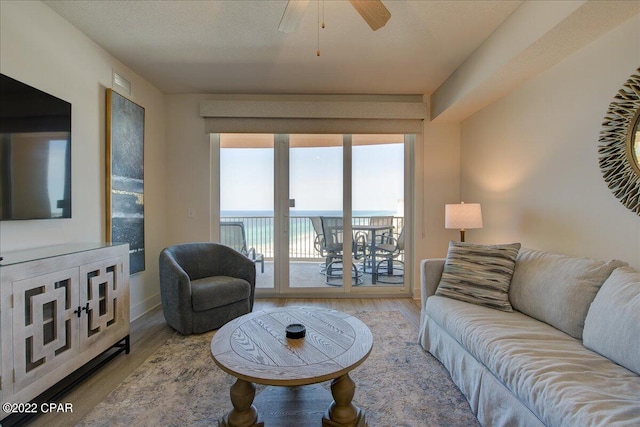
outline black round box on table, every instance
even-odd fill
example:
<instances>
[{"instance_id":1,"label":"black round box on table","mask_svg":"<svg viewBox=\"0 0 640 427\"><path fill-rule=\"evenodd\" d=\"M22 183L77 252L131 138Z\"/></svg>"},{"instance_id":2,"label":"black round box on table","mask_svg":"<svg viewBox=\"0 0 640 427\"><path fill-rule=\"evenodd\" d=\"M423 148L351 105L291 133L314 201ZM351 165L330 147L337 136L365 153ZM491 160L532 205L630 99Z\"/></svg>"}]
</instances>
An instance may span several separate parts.
<instances>
[{"instance_id":1,"label":"black round box on table","mask_svg":"<svg viewBox=\"0 0 640 427\"><path fill-rule=\"evenodd\" d=\"M291 324L286 327L286 337L289 338L293 339L297 339L305 337L306 333L306 329L304 325L300 324Z\"/></svg>"}]
</instances>

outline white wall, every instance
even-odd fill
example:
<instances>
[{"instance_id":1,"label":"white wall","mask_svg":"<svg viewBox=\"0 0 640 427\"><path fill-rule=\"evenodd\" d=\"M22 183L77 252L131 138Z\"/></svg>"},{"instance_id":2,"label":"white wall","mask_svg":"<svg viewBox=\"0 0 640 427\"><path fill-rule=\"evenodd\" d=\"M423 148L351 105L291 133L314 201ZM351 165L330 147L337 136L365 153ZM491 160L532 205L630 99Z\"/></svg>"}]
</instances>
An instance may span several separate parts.
<instances>
[{"instance_id":1,"label":"white wall","mask_svg":"<svg viewBox=\"0 0 640 427\"><path fill-rule=\"evenodd\" d=\"M167 180L166 195L167 207L166 211L168 227L167 232L167 245L196 241L210 241L211 226L210 187L211 176L210 165L210 146L209 135L205 133L204 120L200 115L199 108L200 101L207 99L206 95L167 95L165 113L167 118L166 135L166 155L168 160L165 171ZM193 209L194 214L192 218L187 217L188 208Z\"/></svg>"},{"instance_id":2,"label":"white wall","mask_svg":"<svg viewBox=\"0 0 640 427\"><path fill-rule=\"evenodd\" d=\"M423 216L425 220L423 232L424 236L424 247L417 253L422 258L446 256L449 241L459 237L459 230L445 230L445 203L458 203L460 199L460 124L438 123L425 123L423 180L424 190Z\"/></svg>"},{"instance_id":3,"label":"white wall","mask_svg":"<svg viewBox=\"0 0 640 427\"><path fill-rule=\"evenodd\" d=\"M601 259L621 258L636 268L640 267L640 218L624 207L608 189L599 169L597 149L601 124L609 104L618 90L640 63L640 16L636 16L575 53L494 104L473 115L462 123L461 144L461 194L464 201L482 203L485 228L468 232L469 241L488 243L519 241L527 247Z\"/></svg>"},{"instance_id":4,"label":"white wall","mask_svg":"<svg viewBox=\"0 0 640 427\"><path fill-rule=\"evenodd\" d=\"M159 302L157 257L165 239L164 190L164 108L163 94L114 58L49 8L40 2L13 2L1 1L0 6L0 69L2 73L70 102L72 107L72 219L62 220L16 221L0 222L0 252L71 242L97 242L105 240L105 89L112 86L112 69L116 71L132 82L132 100L145 108L145 167L146 271L131 277L131 313L133 319Z\"/></svg>"},{"instance_id":5,"label":"white wall","mask_svg":"<svg viewBox=\"0 0 640 427\"><path fill-rule=\"evenodd\" d=\"M415 298L420 298L420 259L446 257L448 246L448 241L459 238L459 231L444 229L444 223L445 203L459 203L460 197L460 125L456 123L442 123L437 121L424 123L424 144L422 152L418 151L419 158L416 165L416 175L420 180L416 187L416 204L415 257L415 269L413 285L413 294Z\"/></svg>"}]
</instances>

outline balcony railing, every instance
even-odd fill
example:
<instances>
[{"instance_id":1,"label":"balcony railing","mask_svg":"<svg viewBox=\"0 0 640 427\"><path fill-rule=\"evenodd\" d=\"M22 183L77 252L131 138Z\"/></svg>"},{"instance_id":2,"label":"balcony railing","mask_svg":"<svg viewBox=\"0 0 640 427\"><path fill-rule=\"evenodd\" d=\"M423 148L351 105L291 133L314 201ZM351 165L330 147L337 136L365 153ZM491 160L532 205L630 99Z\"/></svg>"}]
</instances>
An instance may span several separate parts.
<instances>
[{"instance_id":1,"label":"balcony railing","mask_svg":"<svg viewBox=\"0 0 640 427\"><path fill-rule=\"evenodd\" d=\"M220 221L225 222L231 221L244 223L247 247L254 247L257 252L264 254L265 259L273 259L274 255L274 218L261 216L244 216L240 217L222 217ZM305 260L317 260L322 259L314 246L316 234L310 217L301 217L289 217L289 256L290 260L304 261ZM366 216L352 217L352 225L369 225L370 217ZM404 217L393 217L394 232L399 232L404 225Z\"/></svg>"}]
</instances>

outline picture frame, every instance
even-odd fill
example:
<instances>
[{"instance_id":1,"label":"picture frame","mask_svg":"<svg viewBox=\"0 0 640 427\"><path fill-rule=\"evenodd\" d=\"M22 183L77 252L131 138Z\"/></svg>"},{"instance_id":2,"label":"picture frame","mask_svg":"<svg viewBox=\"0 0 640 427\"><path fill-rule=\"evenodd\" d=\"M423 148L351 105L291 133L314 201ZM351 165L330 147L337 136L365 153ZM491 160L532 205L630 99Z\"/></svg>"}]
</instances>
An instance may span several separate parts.
<instances>
[{"instance_id":1,"label":"picture frame","mask_svg":"<svg viewBox=\"0 0 640 427\"><path fill-rule=\"evenodd\" d=\"M106 180L106 242L129 243L130 267L130 274L134 274L145 270L144 196L144 144L145 112L144 108L111 89L106 89L106 166L105 170Z\"/></svg>"}]
</instances>

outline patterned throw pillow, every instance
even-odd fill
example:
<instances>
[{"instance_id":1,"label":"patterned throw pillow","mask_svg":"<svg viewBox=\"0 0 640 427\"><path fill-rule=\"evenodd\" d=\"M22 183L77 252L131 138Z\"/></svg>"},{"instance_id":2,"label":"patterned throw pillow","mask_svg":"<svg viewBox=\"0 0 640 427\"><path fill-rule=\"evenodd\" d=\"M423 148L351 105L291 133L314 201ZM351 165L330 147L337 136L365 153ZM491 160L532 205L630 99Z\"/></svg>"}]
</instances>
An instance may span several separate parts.
<instances>
[{"instance_id":1,"label":"patterned throw pillow","mask_svg":"<svg viewBox=\"0 0 640 427\"><path fill-rule=\"evenodd\" d=\"M481 245L451 241L449 247L444 269L436 294L474 304L509 312L513 311L508 298L508 292L515 265L516 260L521 244L517 243L502 245Z\"/></svg>"}]
</instances>

